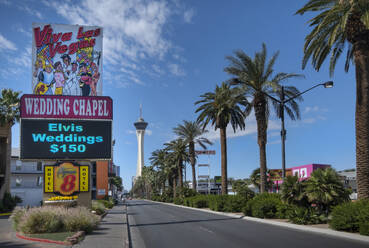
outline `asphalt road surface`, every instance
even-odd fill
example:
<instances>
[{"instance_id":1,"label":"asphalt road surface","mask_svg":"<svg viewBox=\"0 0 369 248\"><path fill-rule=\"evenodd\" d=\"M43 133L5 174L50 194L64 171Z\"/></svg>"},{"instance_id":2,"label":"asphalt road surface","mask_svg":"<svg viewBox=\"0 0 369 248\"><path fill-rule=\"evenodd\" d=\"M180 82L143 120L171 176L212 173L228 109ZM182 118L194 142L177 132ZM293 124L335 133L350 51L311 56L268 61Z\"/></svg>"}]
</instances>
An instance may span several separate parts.
<instances>
[{"instance_id":1,"label":"asphalt road surface","mask_svg":"<svg viewBox=\"0 0 369 248\"><path fill-rule=\"evenodd\" d=\"M190 248L204 248L208 247L215 248L219 247L226 248L236 247L251 248L317 248L321 247L328 248L369 248L368 244L330 236L316 234L309 232L297 231L292 229L265 224L209 213L151 202L138 200L131 200L127 202L128 206L128 218L130 226L129 230L130 234L131 242L133 248L143 248L162 247L179 248L183 247Z\"/></svg>"}]
</instances>

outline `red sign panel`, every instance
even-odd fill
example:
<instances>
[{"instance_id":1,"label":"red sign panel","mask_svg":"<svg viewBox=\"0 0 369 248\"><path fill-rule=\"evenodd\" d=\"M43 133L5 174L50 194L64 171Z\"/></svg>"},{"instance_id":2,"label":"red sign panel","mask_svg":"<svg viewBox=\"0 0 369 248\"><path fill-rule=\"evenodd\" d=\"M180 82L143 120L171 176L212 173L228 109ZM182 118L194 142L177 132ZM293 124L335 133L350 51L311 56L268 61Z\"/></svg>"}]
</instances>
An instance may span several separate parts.
<instances>
[{"instance_id":1,"label":"red sign panel","mask_svg":"<svg viewBox=\"0 0 369 248\"><path fill-rule=\"evenodd\" d=\"M110 97L102 96L87 96L89 97L78 96L45 95L34 95L26 94L21 97L21 118L46 118L69 119L96 119L111 120L113 116L112 100Z\"/></svg>"}]
</instances>

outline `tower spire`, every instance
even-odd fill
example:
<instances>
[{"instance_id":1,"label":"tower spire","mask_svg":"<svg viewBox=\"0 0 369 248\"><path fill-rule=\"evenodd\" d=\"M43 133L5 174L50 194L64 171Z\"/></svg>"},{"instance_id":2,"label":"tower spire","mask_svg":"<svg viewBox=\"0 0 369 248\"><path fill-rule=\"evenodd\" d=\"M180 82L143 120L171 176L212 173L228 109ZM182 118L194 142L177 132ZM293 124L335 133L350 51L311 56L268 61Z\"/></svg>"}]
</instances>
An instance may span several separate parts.
<instances>
[{"instance_id":1,"label":"tower spire","mask_svg":"<svg viewBox=\"0 0 369 248\"><path fill-rule=\"evenodd\" d=\"M142 119L142 104L140 104L140 119Z\"/></svg>"}]
</instances>

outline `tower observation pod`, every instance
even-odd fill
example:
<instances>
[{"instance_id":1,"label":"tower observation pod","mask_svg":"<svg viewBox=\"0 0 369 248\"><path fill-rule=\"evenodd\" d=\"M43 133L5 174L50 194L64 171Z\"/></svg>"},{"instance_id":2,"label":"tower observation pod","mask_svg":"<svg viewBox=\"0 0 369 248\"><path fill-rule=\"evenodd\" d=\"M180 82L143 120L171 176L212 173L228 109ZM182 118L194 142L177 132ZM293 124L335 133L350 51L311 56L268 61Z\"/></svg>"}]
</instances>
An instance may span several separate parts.
<instances>
[{"instance_id":1,"label":"tower observation pod","mask_svg":"<svg viewBox=\"0 0 369 248\"><path fill-rule=\"evenodd\" d=\"M138 144L138 151L137 162L136 179L140 176L142 175L142 169L144 165L144 138L145 130L148 124L142 117L142 106L140 106L140 117L137 122L134 123L135 129L136 127L136 132Z\"/></svg>"}]
</instances>

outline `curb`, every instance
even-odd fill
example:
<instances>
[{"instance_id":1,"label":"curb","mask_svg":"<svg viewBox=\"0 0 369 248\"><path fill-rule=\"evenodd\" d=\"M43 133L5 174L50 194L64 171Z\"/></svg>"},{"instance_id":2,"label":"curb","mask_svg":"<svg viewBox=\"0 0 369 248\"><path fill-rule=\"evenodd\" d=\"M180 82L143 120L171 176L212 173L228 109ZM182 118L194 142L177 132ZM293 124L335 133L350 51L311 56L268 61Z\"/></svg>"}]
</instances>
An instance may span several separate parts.
<instances>
[{"instance_id":1,"label":"curb","mask_svg":"<svg viewBox=\"0 0 369 248\"><path fill-rule=\"evenodd\" d=\"M62 245L72 245L72 243L70 242L59 241L53 240L44 239L38 238L34 238L21 235L18 233L16 233L16 237L18 237L18 238L30 241L33 241L45 243L50 243Z\"/></svg>"},{"instance_id":2,"label":"curb","mask_svg":"<svg viewBox=\"0 0 369 248\"><path fill-rule=\"evenodd\" d=\"M369 243L369 236L364 236L359 234L337 231L329 229L325 229L308 226L289 223L281 222L266 219L254 218L256 217L243 216L231 213L219 212L211 210L195 208L181 205L177 205L172 203L159 202L148 200L144 200L146 201L173 206L190 209L210 213L231 217L241 219L246 221L250 221L277 226L288 228L301 231L310 232L322 235L327 235L332 236L338 238L344 238L348 239L362 242Z\"/></svg>"},{"instance_id":3,"label":"curb","mask_svg":"<svg viewBox=\"0 0 369 248\"><path fill-rule=\"evenodd\" d=\"M129 248L132 247L130 235L129 223L128 218L128 208L127 203L124 203L125 207L125 212L124 216L125 214L126 225L125 232L124 234L126 238L125 239L123 243L123 247L125 248Z\"/></svg>"},{"instance_id":4,"label":"curb","mask_svg":"<svg viewBox=\"0 0 369 248\"><path fill-rule=\"evenodd\" d=\"M9 216L13 213L9 212L11 213L0 213L0 216Z\"/></svg>"}]
</instances>

